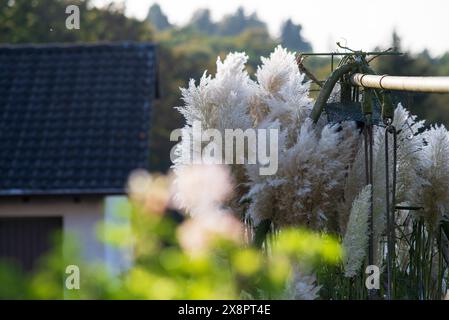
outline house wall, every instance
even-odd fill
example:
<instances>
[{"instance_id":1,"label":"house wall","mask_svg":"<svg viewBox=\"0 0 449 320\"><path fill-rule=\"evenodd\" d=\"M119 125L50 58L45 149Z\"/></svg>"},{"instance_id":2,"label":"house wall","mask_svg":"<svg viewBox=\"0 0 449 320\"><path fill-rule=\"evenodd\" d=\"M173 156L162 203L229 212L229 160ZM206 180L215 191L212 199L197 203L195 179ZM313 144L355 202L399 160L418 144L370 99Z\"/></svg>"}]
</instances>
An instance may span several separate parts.
<instances>
[{"instance_id":1,"label":"house wall","mask_svg":"<svg viewBox=\"0 0 449 320\"><path fill-rule=\"evenodd\" d=\"M106 261L106 247L98 240L97 233L97 224L105 219L104 201L104 197L81 197L76 200L72 197L54 197L36 198L32 197L25 200L22 198L19 197L15 198L7 198L0 199L0 217L42 217L63 216L63 227L64 245L68 243L69 238L74 239L81 252L83 258L89 261ZM69 250L64 250L65 254Z\"/></svg>"},{"instance_id":2,"label":"house wall","mask_svg":"<svg viewBox=\"0 0 449 320\"><path fill-rule=\"evenodd\" d=\"M104 218L105 222L126 229L130 232L131 227L130 220L130 208L128 198L125 196L109 196L104 199L104 212L105 216ZM133 255L133 251L131 247L123 247L119 248L108 245L105 248L105 258L108 269L111 273L116 274L131 267Z\"/></svg>"}]
</instances>

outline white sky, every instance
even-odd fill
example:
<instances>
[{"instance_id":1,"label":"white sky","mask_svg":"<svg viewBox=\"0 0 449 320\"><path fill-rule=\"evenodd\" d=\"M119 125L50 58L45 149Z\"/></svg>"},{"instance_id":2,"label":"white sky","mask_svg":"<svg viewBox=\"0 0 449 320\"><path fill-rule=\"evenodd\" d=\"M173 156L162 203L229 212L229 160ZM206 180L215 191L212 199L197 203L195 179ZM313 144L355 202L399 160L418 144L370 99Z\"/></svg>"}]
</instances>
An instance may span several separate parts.
<instances>
[{"instance_id":1,"label":"white sky","mask_svg":"<svg viewBox=\"0 0 449 320\"><path fill-rule=\"evenodd\" d=\"M336 41L346 42L349 47L357 49L369 50L378 45L386 48L390 44L391 33L394 27L402 38L404 47L416 52L428 48L432 54L440 54L449 50L449 0L363 0L224 0L126 0L128 14L135 17L142 19L146 16L148 9L153 3L157 2L168 16L171 23L180 24L186 23L197 8L210 8L214 20L217 20L227 13L235 12L238 6L243 6L247 14L256 11L259 17L268 24L270 32L274 35L278 35L280 26L284 20L290 17L294 22L302 24L304 37L313 43L314 51L325 51L334 50Z\"/></svg>"}]
</instances>

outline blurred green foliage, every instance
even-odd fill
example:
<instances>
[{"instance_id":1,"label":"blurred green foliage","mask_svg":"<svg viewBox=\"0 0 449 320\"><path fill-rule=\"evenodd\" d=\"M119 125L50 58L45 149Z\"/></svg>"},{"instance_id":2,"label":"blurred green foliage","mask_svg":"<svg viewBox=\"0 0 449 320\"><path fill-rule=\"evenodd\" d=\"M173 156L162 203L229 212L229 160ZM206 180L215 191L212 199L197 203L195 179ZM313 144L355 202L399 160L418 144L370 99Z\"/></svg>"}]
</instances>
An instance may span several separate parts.
<instances>
[{"instance_id":1,"label":"blurred green foliage","mask_svg":"<svg viewBox=\"0 0 449 320\"><path fill-rule=\"evenodd\" d=\"M200 220L187 219L182 225L177 224L165 214L150 212L137 203L132 203L127 208L121 207L120 215L129 215L132 223L131 232L124 237L122 232L116 232L124 226L111 224L101 228L109 244L121 247L133 247L134 263L131 267L118 275L112 273L101 263L86 263L81 257L74 240L55 241L55 249L40 260L39 267L31 274L22 273L19 268L4 264L0 265L0 299L192 299L239 299L282 298L288 281L293 275L293 266L300 265L304 268L311 268L318 264L339 264L342 254L340 244L330 236L317 234L304 230L291 229L279 233L268 254L243 242L237 242L219 234L213 234L205 251L192 251L184 245L180 232L187 223L200 223ZM66 266L75 263L80 268L80 290L64 290ZM186 236L195 237L199 229L193 228Z\"/></svg>"}]
</instances>

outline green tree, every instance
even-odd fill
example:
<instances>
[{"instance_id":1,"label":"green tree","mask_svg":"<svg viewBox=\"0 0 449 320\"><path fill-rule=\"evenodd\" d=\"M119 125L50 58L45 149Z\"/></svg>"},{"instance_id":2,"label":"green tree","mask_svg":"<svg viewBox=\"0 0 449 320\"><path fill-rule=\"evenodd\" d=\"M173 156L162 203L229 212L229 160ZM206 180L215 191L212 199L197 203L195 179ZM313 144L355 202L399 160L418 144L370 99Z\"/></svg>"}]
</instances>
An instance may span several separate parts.
<instances>
[{"instance_id":1,"label":"green tree","mask_svg":"<svg viewBox=\"0 0 449 320\"><path fill-rule=\"evenodd\" d=\"M264 22L260 21L256 14L254 12L251 16L246 16L243 8L239 7L235 14L227 15L220 21L219 25L219 29L218 34L226 36L234 36L239 34L246 29L251 28L267 28Z\"/></svg>"},{"instance_id":2,"label":"green tree","mask_svg":"<svg viewBox=\"0 0 449 320\"><path fill-rule=\"evenodd\" d=\"M135 19L129 18L124 14L125 7L110 4L103 8L93 7L90 0L18 0L12 1L0 0L0 42L13 43L33 42L37 43L62 42L119 41L123 40L148 41L152 39L152 34L150 26ZM65 21L68 16L65 12L66 6L74 4L80 7L80 30L68 30L65 25Z\"/></svg>"},{"instance_id":3,"label":"green tree","mask_svg":"<svg viewBox=\"0 0 449 320\"><path fill-rule=\"evenodd\" d=\"M312 51L312 47L310 43L305 40L302 36L301 31L302 33L302 26L299 24L294 24L292 20L288 19L283 25L281 31L281 42L283 46L289 49L302 52L308 52Z\"/></svg>"},{"instance_id":4,"label":"green tree","mask_svg":"<svg viewBox=\"0 0 449 320\"><path fill-rule=\"evenodd\" d=\"M150 7L146 20L152 24L157 30L162 31L171 28L172 26L169 22L167 17L163 12L159 5L158 4L154 4Z\"/></svg>"},{"instance_id":5,"label":"green tree","mask_svg":"<svg viewBox=\"0 0 449 320\"><path fill-rule=\"evenodd\" d=\"M449 66L444 67L444 60L432 58L429 54L427 50L423 50L420 54L411 54L406 52L400 56L386 56L378 58L374 64L375 70L380 74L386 74L398 76L429 76L448 75ZM438 123L448 125L449 121L448 108L449 110L449 95L427 94L408 92L398 92L393 92L396 102L400 102L414 114L418 115L419 119L425 119L427 124ZM400 52L404 51L402 44L401 37L394 31L391 38L391 47Z\"/></svg>"},{"instance_id":6,"label":"green tree","mask_svg":"<svg viewBox=\"0 0 449 320\"><path fill-rule=\"evenodd\" d=\"M189 24L190 26L199 32L200 32L211 35L216 33L217 29L217 28L216 24L211 21L211 17L210 10L208 9L200 9L196 11L195 11L193 15Z\"/></svg>"}]
</instances>

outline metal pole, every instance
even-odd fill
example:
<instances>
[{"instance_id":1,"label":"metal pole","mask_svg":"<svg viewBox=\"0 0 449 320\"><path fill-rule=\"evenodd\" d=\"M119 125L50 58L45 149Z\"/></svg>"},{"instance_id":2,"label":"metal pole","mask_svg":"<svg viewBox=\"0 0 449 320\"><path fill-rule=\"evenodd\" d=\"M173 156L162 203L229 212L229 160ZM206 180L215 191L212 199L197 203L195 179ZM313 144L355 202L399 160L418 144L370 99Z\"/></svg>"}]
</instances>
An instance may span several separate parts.
<instances>
[{"instance_id":1,"label":"metal pole","mask_svg":"<svg viewBox=\"0 0 449 320\"><path fill-rule=\"evenodd\" d=\"M394 280L393 272L394 268L395 244L395 232L394 225L395 227L394 211L396 199L396 178L397 174L396 170L397 164L397 136L395 127L389 121L385 130L385 158L386 190L386 210L387 232L387 299L390 300L394 298L393 292ZM390 176L389 172L390 170L389 155L389 134L393 135L393 168L392 186L390 186ZM391 202L390 199L390 192L391 194Z\"/></svg>"},{"instance_id":2,"label":"metal pole","mask_svg":"<svg viewBox=\"0 0 449 320\"><path fill-rule=\"evenodd\" d=\"M390 90L409 91L427 93L449 93L449 77L417 77L399 76L377 75L372 75L359 73L355 73L350 78L351 84L362 87L380 89Z\"/></svg>"},{"instance_id":3,"label":"metal pole","mask_svg":"<svg viewBox=\"0 0 449 320\"><path fill-rule=\"evenodd\" d=\"M310 52L302 53L301 51L301 55L306 56L353 56L358 54L368 56L380 55L397 56L403 55L404 54L399 52L379 51L374 51L372 52Z\"/></svg>"}]
</instances>

